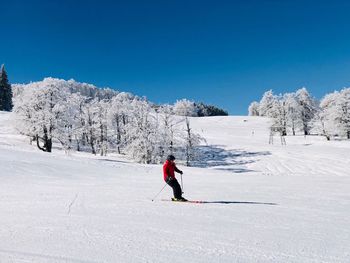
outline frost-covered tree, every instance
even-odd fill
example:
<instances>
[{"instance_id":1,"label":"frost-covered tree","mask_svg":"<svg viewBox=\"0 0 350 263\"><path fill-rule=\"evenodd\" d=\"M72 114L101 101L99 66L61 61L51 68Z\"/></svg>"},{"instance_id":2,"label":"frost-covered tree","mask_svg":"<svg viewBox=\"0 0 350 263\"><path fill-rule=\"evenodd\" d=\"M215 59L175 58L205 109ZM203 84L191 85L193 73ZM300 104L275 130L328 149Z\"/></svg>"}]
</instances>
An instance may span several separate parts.
<instances>
[{"instance_id":1,"label":"frost-covered tree","mask_svg":"<svg viewBox=\"0 0 350 263\"><path fill-rule=\"evenodd\" d=\"M196 148L199 142L200 137L191 130L189 118L185 117L185 123L186 129L181 133L178 127L184 120L173 115L171 106L167 105L158 108L158 112L155 111L147 101L143 100L134 99L130 105L129 112L129 117L130 119L126 126L127 133L126 134L126 147L125 152L139 162L148 163L158 163L164 160L164 157L169 154L179 151L184 154L184 157L188 166L196 157Z\"/></svg>"},{"instance_id":2,"label":"frost-covered tree","mask_svg":"<svg viewBox=\"0 0 350 263\"><path fill-rule=\"evenodd\" d=\"M258 102L254 101L249 105L248 111L248 115L251 116L259 116L259 106L260 106Z\"/></svg>"},{"instance_id":3,"label":"frost-covered tree","mask_svg":"<svg viewBox=\"0 0 350 263\"><path fill-rule=\"evenodd\" d=\"M68 87L70 92L74 94L74 93L78 93L83 96L86 97L93 99L104 100L109 100L118 95L120 93L116 90L115 90L108 88L99 88L94 85L86 83L80 82L75 81L74 79L70 79L70 80L65 81L65 85Z\"/></svg>"},{"instance_id":4,"label":"frost-covered tree","mask_svg":"<svg viewBox=\"0 0 350 263\"><path fill-rule=\"evenodd\" d=\"M36 117L34 113L35 98L32 94L32 89L26 89L25 92L21 93L21 96L16 96L14 102L14 106L13 111L15 114L14 124L19 132L29 137L31 143L36 140L36 131L37 127L36 123L37 123Z\"/></svg>"},{"instance_id":5,"label":"frost-covered tree","mask_svg":"<svg viewBox=\"0 0 350 263\"><path fill-rule=\"evenodd\" d=\"M173 108L173 110L176 115L183 116L189 116L193 117L198 116L197 109L195 103L186 99L183 99L176 102Z\"/></svg>"},{"instance_id":6,"label":"frost-covered tree","mask_svg":"<svg viewBox=\"0 0 350 263\"><path fill-rule=\"evenodd\" d=\"M73 145L76 141L76 137L79 125L79 121L77 117L79 104L79 99L77 93L71 96L67 96L67 102L63 105L64 109L61 117L57 121L57 130L56 134L57 134L56 138L62 145L66 152L70 151L73 147Z\"/></svg>"},{"instance_id":7,"label":"frost-covered tree","mask_svg":"<svg viewBox=\"0 0 350 263\"><path fill-rule=\"evenodd\" d=\"M339 92L338 91L328 94L318 103L309 93L306 88L302 88L293 93L287 93L282 96L276 96L270 91L265 92L259 104L259 112L260 116L266 116L272 118L272 127L275 129L281 129L281 134L286 135L290 130L294 136L297 131L301 131L306 135L310 134L311 130L316 133L326 137L328 141L334 136L341 136L350 139L350 88L345 88ZM256 114L257 103L253 102L249 109L250 115Z\"/></svg>"},{"instance_id":8,"label":"frost-covered tree","mask_svg":"<svg viewBox=\"0 0 350 263\"><path fill-rule=\"evenodd\" d=\"M96 99L92 101L92 109L94 110L93 114L94 122L93 120L94 129L96 132L96 136L95 134L96 140L97 150L99 151L101 156L103 156L107 155L109 137L108 139L108 133L107 120L109 104L107 101L103 100L99 101Z\"/></svg>"},{"instance_id":9,"label":"frost-covered tree","mask_svg":"<svg viewBox=\"0 0 350 263\"><path fill-rule=\"evenodd\" d=\"M68 101L68 107L67 114L69 114L69 118L67 115L66 119L69 120L70 124L72 127L72 131L71 137L75 143L77 151L81 151L85 147L87 143L86 128L86 124L85 113L86 105L88 102L88 98L84 96L83 97L80 93L76 93L69 96ZM70 137L68 137L68 141L70 145Z\"/></svg>"},{"instance_id":10,"label":"frost-covered tree","mask_svg":"<svg viewBox=\"0 0 350 263\"><path fill-rule=\"evenodd\" d=\"M314 117L312 124L313 130L317 133L324 136L329 140L330 140L331 136L333 136L337 134L337 127L336 120L337 116L336 112L336 108L337 100L338 102L340 96L339 92L332 92L334 93L327 94L320 102L320 109Z\"/></svg>"},{"instance_id":11,"label":"frost-covered tree","mask_svg":"<svg viewBox=\"0 0 350 263\"><path fill-rule=\"evenodd\" d=\"M96 122L96 117L97 113L96 108L96 103L98 103L98 99L90 100L90 101L84 105L83 112L84 125L83 132L85 136L86 142L90 147L91 149L91 153L96 155L97 151L98 129Z\"/></svg>"},{"instance_id":12,"label":"frost-covered tree","mask_svg":"<svg viewBox=\"0 0 350 263\"><path fill-rule=\"evenodd\" d=\"M300 106L301 114L301 121L303 129L304 135L309 135L311 128L311 122L315 115L317 111L317 104L315 100L311 96L305 87L302 88L296 91L296 97Z\"/></svg>"},{"instance_id":13,"label":"frost-covered tree","mask_svg":"<svg viewBox=\"0 0 350 263\"><path fill-rule=\"evenodd\" d=\"M260 116L264 116L271 117L271 112L270 112L272 108L275 104L276 100L276 96L273 94L272 90L269 90L264 93L262 98L259 104L259 114Z\"/></svg>"},{"instance_id":14,"label":"frost-covered tree","mask_svg":"<svg viewBox=\"0 0 350 263\"><path fill-rule=\"evenodd\" d=\"M184 145L186 165L190 166L192 161L194 161L198 158L199 152L197 151L197 147L203 139L200 135L193 132L191 127L190 120L186 115L185 120L185 128Z\"/></svg>"},{"instance_id":15,"label":"frost-covered tree","mask_svg":"<svg viewBox=\"0 0 350 263\"><path fill-rule=\"evenodd\" d=\"M278 96L280 97L275 97L275 99L273 102L272 106L269 110L268 112L268 116L272 118L272 127L278 127L280 130L282 136L286 136L287 134L287 112L286 105L285 101L282 96Z\"/></svg>"},{"instance_id":16,"label":"frost-covered tree","mask_svg":"<svg viewBox=\"0 0 350 263\"><path fill-rule=\"evenodd\" d=\"M4 65L2 65L0 71L0 111L11 111L13 107L12 98L12 89L10 83L9 84L7 73L6 73Z\"/></svg>"},{"instance_id":17,"label":"frost-covered tree","mask_svg":"<svg viewBox=\"0 0 350 263\"><path fill-rule=\"evenodd\" d=\"M35 138L38 148L47 152L51 152L52 148L52 142L53 138L60 138L60 126L66 112L68 92L61 81L57 81L54 79L48 78L41 82L31 83L28 88L22 93L21 98L16 99L15 113L20 121L18 127L22 133L27 134Z\"/></svg>"},{"instance_id":18,"label":"frost-covered tree","mask_svg":"<svg viewBox=\"0 0 350 263\"><path fill-rule=\"evenodd\" d=\"M160 163L166 155L173 153L178 154L182 152L188 164L196 158L196 148L201 138L191 130L189 118L184 119L173 114L173 108L168 105L159 106L157 113L155 107L145 99L141 99L128 93L118 93L109 98L101 99L102 95L88 84L79 84L72 80L68 81L51 78L47 78L41 81L23 85L15 85L16 95L14 99L15 105L14 110L16 118L16 126L21 133L30 137L32 141L36 141L38 147L44 151L51 152L54 143L60 143L65 151L70 151L74 149L81 151L90 151L94 154L106 155L108 150L128 155L138 162L149 163ZM193 104L184 101L178 105L184 114L194 115ZM186 129L183 130L178 128L185 123Z\"/></svg>"},{"instance_id":19,"label":"frost-covered tree","mask_svg":"<svg viewBox=\"0 0 350 263\"><path fill-rule=\"evenodd\" d=\"M338 124L338 126L340 134L347 137L347 139L350 139L350 88L345 88L347 89L343 89L340 93L339 99L336 104L336 114L337 116L336 121Z\"/></svg>"},{"instance_id":20,"label":"frost-covered tree","mask_svg":"<svg viewBox=\"0 0 350 263\"><path fill-rule=\"evenodd\" d=\"M296 97L296 93L287 93L283 95L284 105L286 113L286 115L287 127L291 130L293 135L296 135L296 131L301 127L301 107Z\"/></svg>"},{"instance_id":21,"label":"frost-covered tree","mask_svg":"<svg viewBox=\"0 0 350 263\"><path fill-rule=\"evenodd\" d=\"M340 92L336 91L330 94L328 94L322 99L320 104L321 110L321 117L326 131L330 134L336 135L343 136L350 139L350 88L347 88L340 91Z\"/></svg>"},{"instance_id":22,"label":"frost-covered tree","mask_svg":"<svg viewBox=\"0 0 350 263\"><path fill-rule=\"evenodd\" d=\"M135 160L139 162L146 163L154 163L158 162L159 157L155 154L157 149L158 141L158 133L155 112L147 101L143 100L134 99L131 103L130 122L127 124L126 128L128 132L126 133L127 139L126 152Z\"/></svg>"},{"instance_id":23,"label":"frost-covered tree","mask_svg":"<svg viewBox=\"0 0 350 263\"><path fill-rule=\"evenodd\" d=\"M86 83L78 82L72 79L68 80L63 80L61 79L51 78L56 80L57 81L61 81L65 87L69 90L70 93L75 94L75 93L91 99L106 100L110 100L114 97L118 95L120 92L116 90L108 88L99 88L91 84ZM13 96L16 97L16 96L21 94L28 84L13 84L12 86ZM132 93L127 93L129 97L133 98L135 97Z\"/></svg>"},{"instance_id":24,"label":"frost-covered tree","mask_svg":"<svg viewBox=\"0 0 350 263\"><path fill-rule=\"evenodd\" d=\"M126 145L126 135L127 131L126 126L129 121L129 117L131 110L131 103L133 99L129 93L121 92L110 101L110 107L107 118L108 120L108 126L110 127L112 135L114 138L111 143L114 144L117 150L117 153L121 154Z\"/></svg>"},{"instance_id":25,"label":"frost-covered tree","mask_svg":"<svg viewBox=\"0 0 350 263\"><path fill-rule=\"evenodd\" d=\"M175 147L177 143L176 138L177 129L176 128L176 120L174 114L173 116L172 107L169 105L163 105L159 108L158 112L159 132L159 139L160 139L158 152L159 150L160 159L163 160L165 156L169 155L170 154L174 154Z\"/></svg>"}]
</instances>

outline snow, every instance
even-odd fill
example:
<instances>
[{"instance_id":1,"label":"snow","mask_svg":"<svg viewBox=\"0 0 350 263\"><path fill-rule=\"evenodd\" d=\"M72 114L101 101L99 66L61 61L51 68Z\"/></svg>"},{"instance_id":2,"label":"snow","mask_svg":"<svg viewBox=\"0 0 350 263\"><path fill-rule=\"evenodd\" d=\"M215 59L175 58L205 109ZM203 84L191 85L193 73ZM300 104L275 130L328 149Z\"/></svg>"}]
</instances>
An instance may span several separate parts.
<instances>
[{"instance_id":1,"label":"snow","mask_svg":"<svg viewBox=\"0 0 350 263\"><path fill-rule=\"evenodd\" d=\"M140 165L119 156L100 157L85 153L71 153L67 155L61 150L56 149L50 154L39 151L27 138L17 134L9 123L12 114L0 112L0 262L210 262L348 262L350 255L350 210L349 141L327 141L320 137L286 137L287 145L282 147L276 136L274 145L269 145L268 119L258 117L211 117L191 119L194 130L206 139L207 143L202 150L207 154L198 167L187 167L177 164L183 171L185 197L191 200L204 200L205 204L176 203L160 201L171 197L170 188L166 188L155 201L150 201L163 186L161 165Z\"/></svg>"}]
</instances>

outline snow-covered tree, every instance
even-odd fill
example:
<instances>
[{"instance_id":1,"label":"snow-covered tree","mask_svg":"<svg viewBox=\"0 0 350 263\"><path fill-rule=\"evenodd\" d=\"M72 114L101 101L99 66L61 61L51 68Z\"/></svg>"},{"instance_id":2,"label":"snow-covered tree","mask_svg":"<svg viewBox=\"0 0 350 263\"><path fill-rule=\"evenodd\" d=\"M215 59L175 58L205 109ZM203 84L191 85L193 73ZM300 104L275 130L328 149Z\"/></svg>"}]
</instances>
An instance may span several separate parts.
<instances>
[{"instance_id":1,"label":"snow-covered tree","mask_svg":"<svg viewBox=\"0 0 350 263\"><path fill-rule=\"evenodd\" d=\"M17 106L16 104L15 112L20 121L18 127L22 133L26 134L30 132L29 136L33 136L37 143L38 148L47 152L51 152L52 148L52 142L53 138L59 138L61 123L65 115L67 104L68 91L61 82L50 78L48 78L43 81L30 84L28 89L23 92L21 99L16 100Z\"/></svg>"},{"instance_id":2,"label":"snow-covered tree","mask_svg":"<svg viewBox=\"0 0 350 263\"><path fill-rule=\"evenodd\" d=\"M320 109L315 116L312 123L313 129L315 132L326 137L328 141L331 137L337 134L337 129L336 120L337 116L336 112L336 108L337 100L338 102L340 96L339 92L332 92L334 93L327 94L320 102Z\"/></svg>"},{"instance_id":3,"label":"snow-covered tree","mask_svg":"<svg viewBox=\"0 0 350 263\"><path fill-rule=\"evenodd\" d=\"M97 132L96 137L97 148L100 153L101 157L107 155L108 145L108 134L107 119L109 104L107 101L103 100L99 101L95 99L92 103L92 104L94 111L94 115L93 113L94 119L95 131Z\"/></svg>"},{"instance_id":4,"label":"snow-covered tree","mask_svg":"<svg viewBox=\"0 0 350 263\"><path fill-rule=\"evenodd\" d=\"M181 99L183 100L178 100L175 104L173 110L176 115L183 116L191 116L193 117L198 116L197 109L194 102L186 99Z\"/></svg>"},{"instance_id":5,"label":"snow-covered tree","mask_svg":"<svg viewBox=\"0 0 350 263\"><path fill-rule=\"evenodd\" d=\"M20 132L30 137L32 141L36 141L39 148L44 151L51 152L53 143L60 143L67 152L73 149L80 151L90 151L94 154L106 155L108 150L114 150L119 153L128 155L138 162L149 163L158 163L164 160L165 156L172 153L177 155L182 151L188 164L196 158L196 147L201 138L191 130L189 118L184 119L173 114L173 107L166 105L160 106L156 112L156 107L145 99L141 99L128 93L118 93L107 99L100 99L107 94L99 95L94 86L54 78L47 78L41 81L23 85L15 85L16 95L14 99L15 105L14 109L17 127ZM184 100L176 105L179 113L189 115L195 115L194 103ZM185 123L185 131L178 128Z\"/></svg>"},{"instance_id":6,"label":"snow-covered tree","mask_svg":"<svg viewBox=\"0 0 350 263\"><path fill-rule=\"evenodd\" d=\"M114 97L118 95L120 92L116 90L108 88L99 88L91 84L86 83L78 82L72 79L68 80L67 80L52 78L53 79L57 81L61 81L64 86L68 89L70 93L74 94L76 93L88 98L92 99L105 100L110 100ZM26 89L29 84L13 84L12 87L13 95L14 99L17 95L19 95ZM129 97L133 98L135 97L132 93L127 93Z\"/></svg>"},{"instance_id":7,"label":"snow-covered tree","mask_svg":"<svg viewBox=\"0 0 350 263\"><path fill-rule=\"evenodd\" d=\"M259 116L259 106L260 106L258 102L254 101L249 105L248 111L248 115L251 116Z\"/></svg>"},{"instance_id":8,"label":"snow-covered tree","mask_svg":"<svg viewBox=\"0 0 350 263\"><path fill-rule=\"evenodd\" d=\"M65 82L71 93L78 93L83 96L93 99L105 100L109 100L118 95L120 93L116 90L113 90L109 88L99 88L94 85L86 83L78 82L72 79L69 80Z\"/></svg>"},{"instance_id":9,"label":"snow-covered tree","mask_svg":"<svg viewBox=\"0 0 350 263\"><path fill-rule=\"evenodd\" d=\"M85 104L83 108L83 119L84 125L83 132L85 136L86 142L90 147L91 149L91 153L96 155L97 151L98 129L96 122L96 103L98 103L98 99L94 99Z\"/></svg>"},{"instance_id":10,"label":"snow-covered tree","mask_svg":"<svg viewBox=\"0 0 350 263\"><path fill-rule=\"evenodd\" d=\"M259 104L259 114L260 116L264 116L271 117L271 112L270 112L272 108L275 104L276 100L276 96L273 94L272 90L269 90L264 93L262 98Z\"/></svg>"},{"instance_id":11,"label":"snow-covered tree","mask_svg":"<svg viewBox=\"0 0 350 263\"><path fill-rule=\"evenodd\" d=\"M6 73L4 65L2 65L0 71L0 111L11 111L13 107L12 98L12 89L10 83L9 84L7 73Z\"/></svg>"},{"instance_id":12,"label":"snow-covered tree","mask_svg":"<svg viewBox=\"0 0 350 263\"><path fill-rule=\"evenodd\" d=\"M86 130L86 125L85 112L86 105L88 102L88 98L87 98L79 93L76 93L71 95L68 99L69 110L68 111L71 118L70 119L71 122L73 127L72 135L74 139L76 146L77 151L81 151L83 147L85 147L87 143Z\"/></svg>"},{"instance_id":13,"label":"snow-covered tree","mask_svg":"<svg viewBox=\"0 0 350 263\"><path fill-rule=\"evenodd\" d=\"M127 134L126 126L129 120L129 116L131 111L131 103L133 99L128 93L121 92L110 101L110 107L107 118L108 120L108 126L110 127L112 135L114 138L111 143L114 144L117 150L117 153L121 154L126 145L126 132Z\"/></svg>"},{"instance_id":14,"label":"snow-covered tree","mask_svg":"<svg viewBox=\"0 0 350 263\"><path fill-rule=\"evenodd\" d=\"M342 136L346 137L350 140L350 88L347 88L340 91L340 92L336 91L332 93L328 94L322 99L320 104L321 110L321 114L320 118L322 121L325 131L329 134Z\"/></svg>"},{"instance_id":15,"label":"snow-covered tree","mask_svg":"<svg viewBox=\"0 0 350 263\"><path fill-rule=\"evenodd\" d=\"M60 103L60 105L62 109L62 116L58 119L57 120L57 125L56 129L57 129L55 138L59 141L65 150L67 152L71 150L73 146L74 140L74 132L76 127L74 126L76 125L74 116L76 113L75 105L68 102L70 98L68 96L67 99L66 103Z\"/></svg>"},{"instance_id":16,"label":"snow-covered tree","mask_svg":"<svg viewBox=\"0 0 350 263\"><path fill-rule=\"evenodd\" d=\"M126 152L135 160L139 162L146 163L154 163L158 162L158 156L155 155L158 143L158 133L156 120L155 116L155 112L147 101L143 100L134 99L131 103L130 122L127 124L126 128L128 132L126 133L127 139Z\"/></svg>"},{"instance_id":17,"label":"snow-covered tree","mask_svg":"<svg viewBox=\"0 0 350 263\"><path fill-rule=\"evenodd\" d=\"M166 156L170 154L174 154L174 148L176 144L176 131L177 133L176 124L176 120L174 114L173 116L172 107L169 105L163 105L159 108L158 112L159 132L159 139L160 139L158 152L159 150L160 159L163 160L165 156Z\"/></svg>"},{"instance_id":18,"label":"snow-covered tree","mask_svg":"<svg viewBox=\"0 0 350 263\"><path fill-rule=\"evenodd\" d=\"M315 115L312 121L311 122L312 129L310 130L314 133L323 136L325 136L328 141L330 140L332 131L328 129L330 127L326 126L326 118L327 118L322 110L319 110Z\"/></svg>"},{"instance_id":19,"label":"snow-covered tree","mask_svg":"<svg viewBox=\"0 0 350 263\"><path fill-rule=\"evenodd\" d=\"M296 97L296 93L287 93L283 95L284 105L286 113L286 115L287 127L291 130L293 135L296 135L296 131L301 127L301 107Z\"/></svg>"},{"instance_id":20,"label":"snow-covered tree","mask_svg":"<svg viewBox=\"0 0 350 263\"><path fill-rule=\"evenodd\" d=\"M287 112L286 105L285 101L282 96L278 96L280 97L275 97L275 99L273 102L272 106L268 111L268 116L272 118L272 126L276 128L277 127L279 128L282 136L288 135L287 134Z\"/></svg>"},{"instance_id":21,"label":"snow-covered tree","mask_svg":"<svg viewBox=\"0 0 350 263\"><path fill-rule=\"evenodd\" d=\"M25 92L21 93L21 96L16 96L14 102L14 106L13 111L15 114L14 123L17 129L20 133L25 135L29 137L31 144L36 138L36 131L37 127L36 125L37 121L34 113L35 97L32 95L33 91L32 89L26 89Z\"/></svg>"},{"instance_id":22,"label":"snow-covered tree","mask_svg":"<svg viewBox=\"0 0 350 263\"><path fill-rule=\"evenodd\" d=\"M185 126L184 147L184 151L186 163L187 166L190 166L192 161L195 161L199 156L200 158L198 150L197 152L197 147L203 139L200 135L193 132L191 126L190 122L190 118L186 116L185 119Z\"/></svg>"},{"instance_id":23,"label":"snow-covered tree","mask_svg":"<svg viewBox=\"0 0 350 263\"><path fill-rule=\"evenodd\" d=\"M296 91L296 97L300 106L301 114L301 121L303 129L304 135L309 135L311 128L311 122L315 115L317 111L318 107L316 101L311 96L305 87L302 88Z\"/></svg>"},{"instance_id":24,"label":"snow-covered tree","mask_svg":"<svg viewBox=\"0 0 350 263\"><path fill-rule=\"evenodd\" d=\"M340 134L347 137L347 139L350 139L350 88L346 88L346 89L341 90L339 99L336 104L336 108L337 116L336 121L338 124L338 126Z\"/></svg>"}]
</instances>

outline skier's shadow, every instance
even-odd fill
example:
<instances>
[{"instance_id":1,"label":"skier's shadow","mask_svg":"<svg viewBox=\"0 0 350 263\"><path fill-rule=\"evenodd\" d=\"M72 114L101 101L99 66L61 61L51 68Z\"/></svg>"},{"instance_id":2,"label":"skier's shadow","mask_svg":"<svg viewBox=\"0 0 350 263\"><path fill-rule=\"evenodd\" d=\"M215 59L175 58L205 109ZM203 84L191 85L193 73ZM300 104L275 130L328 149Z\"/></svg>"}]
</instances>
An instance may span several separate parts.
<instances>
[{"instance_id":1,"label":"skier's shadow","mask_svg":"<svg viewBox=\"0 0 350 263\"><path fill-rule=\"evenodd\" d=\"M254 202L238 201L201 201L198 203L205 204L242 204L259 205L278 205L277 203L261 202Z\"/></svg>"}]
</instances>

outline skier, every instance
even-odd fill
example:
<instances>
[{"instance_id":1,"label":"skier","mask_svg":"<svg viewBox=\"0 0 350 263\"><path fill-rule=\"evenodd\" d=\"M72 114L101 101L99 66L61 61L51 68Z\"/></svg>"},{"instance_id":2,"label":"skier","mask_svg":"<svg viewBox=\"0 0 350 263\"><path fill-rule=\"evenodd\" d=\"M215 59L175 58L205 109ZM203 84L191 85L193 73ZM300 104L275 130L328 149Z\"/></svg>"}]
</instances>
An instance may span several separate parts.
<instances>
[{"instance_id":1,"label":"skier","mask_svg":"<svg viewBox=\"0 0 350 263\"><path fill-rule=\"evenodd\" d=\"M176 167L175 162L175 158L173 155L169 155L163 166L163 173L165 182L171 187L172 187L174 195L174 198L171 199L174 201L187 201L186 199L182 197L182 190L176 178L175 177L175 172L180 173L182 176L183 172Z\"/></svg>"}]
</instances>

